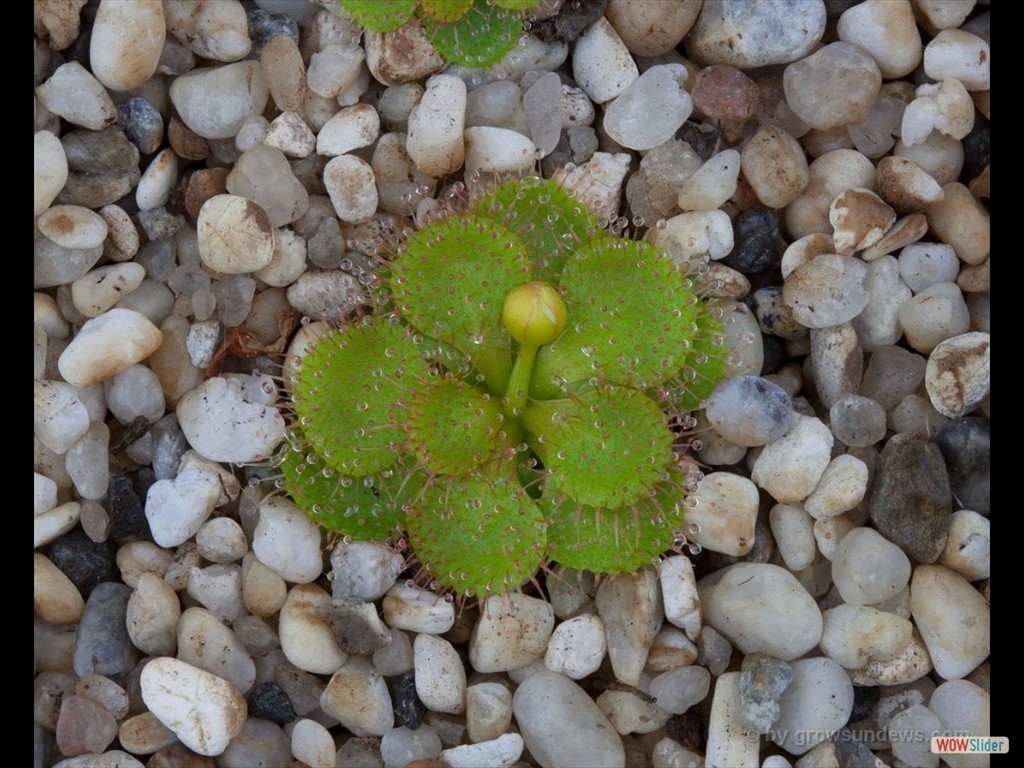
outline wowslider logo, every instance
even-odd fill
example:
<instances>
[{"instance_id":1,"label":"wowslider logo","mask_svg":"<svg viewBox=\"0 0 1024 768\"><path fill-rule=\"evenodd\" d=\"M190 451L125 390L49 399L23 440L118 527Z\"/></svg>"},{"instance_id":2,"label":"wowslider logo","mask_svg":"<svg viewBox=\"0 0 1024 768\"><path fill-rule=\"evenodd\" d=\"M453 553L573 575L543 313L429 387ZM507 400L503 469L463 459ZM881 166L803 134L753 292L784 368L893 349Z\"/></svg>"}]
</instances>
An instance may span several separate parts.
<instances>
[{"instance_id":1,"label":"wowslider logo","mask_svg":"<svg viewBox=\"0 0 1024 768\"><path fill-rule=\"evenodd\" d=\"M935 754L960 754L1007 753L1009 748L1008 737L975 737L953 736L937 736L931 738L930 751Z\"/></svg>"}]
</instances>

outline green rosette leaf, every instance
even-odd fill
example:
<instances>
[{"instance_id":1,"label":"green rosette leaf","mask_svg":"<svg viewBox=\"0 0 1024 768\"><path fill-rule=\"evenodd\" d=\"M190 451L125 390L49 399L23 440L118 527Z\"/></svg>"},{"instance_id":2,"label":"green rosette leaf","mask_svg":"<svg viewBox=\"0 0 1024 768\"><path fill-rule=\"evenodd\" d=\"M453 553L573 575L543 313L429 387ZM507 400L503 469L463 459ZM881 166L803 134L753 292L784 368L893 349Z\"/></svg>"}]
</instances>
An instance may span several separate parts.
<instances>
[{"instance_id":1,"label":"green rosette leaf","mask_svg":"<svg viewBox=\"0 0 1024 768\"><path fill-rule=\"evenodd\" d=\"M416 10L416 0L339 0L345 14L359 25L374 32L381 33L392 31L400 28L412 20Z\"/></svg>"},{"instance_id":2,"label":"green rosette leaf","mask_svg":"<svg viewBox=\"0 0 1024 768\"><path fill-rule=\"evenodd\" d=\"M446 60L471 68L487 67L501 60L516 44L522 33L522 18L520 14L514 13L484 0L475 0L472 7L459 19L452 23L441 23L428 17L424 19L424 28L433 45Z\"/></svg>"},{"instance_id":3,"label":"green rosette leaf","mask_svg":"<svg viewBox=\"0 0 1024 768\"><path fill-rule=\"evenodd\" d=\"M557 285L567 259L574 250L601 231L596 217L561 185L553 181L531 177L502 183L478 203L475 210L478 214L499 218L517 234L530 256L533 277Z\"/></svg>"},{"instance_id":4,"label":"green rosette leaf","mask_svg":"<svg viewBox=\"0 0 1024 768\"><path fill-rule=\"evenodd\" d=\"M409 331L388 316L377 316L333 330L312 344L300 362L298 379L294 384L294 407L300 427L313 449L330 468L343 475L360 476L376 473L391 466L397 459L405 436L398 405L429 378L429 368Z\"/></svg>"},{"instance_id":5,"label":"green rosette leaf","mask_svg":"<svg viewBox=\"0 0 1024 768\"><path fill-rule=\"evenodd\" d=\"M433 380L410 396L406 408L408 416L407 428L409 437L408 449L428 472L440 475L455 475L467 473L502 461L509 450L514 457L520 430L516 423L507 423L500 402L494 397L459 379L448 377Z\"/></svg>"},{"instance_id":6,"label":"green rosette leaf","mask_svg":"<svg viewBox=\"0 0 1024 768\"><path fill-rule=\"evenodd\" d=\"M546 543L544 521L538 506L515 481L503 478L487 479L474 474L457 477L432 485L408 510L406 526L411 547L431 578L437 580L444 588L462 595L485 597L490 594L503 594L515 589L534 575L543 562Z\"/></svg>"},{"instance_id":7,"label":"green rosette leaf","mask_svg":"<svg viewBox=\"0 0 1024 768\"><path fill-rule=\"evenodd\" d=\"M604 232L574 251L566 262L558 287L568 308L569 321L563 336L540 350L535 366L533 396L540 398L558 397L562 381L574 390L585 389L590 380L648 390L675 376L689 356L701 311L699 299L680 269L665 252L641 242L617 238Z\"/></svg>"},{"instance_id":8,"label":"green rosette leaf","mask_svg":"<svg viewBox=\"0 0 1024 768\"><path fill-rule=\"evenodd\" d=\"M375 474L358 477L345 476L326 466L321 458L311 450L294 450L288 447L279 468L283 474L283 486L296 503L315 522L331 532L364 540L391 540L402 530L404 519L403 507L421 491L426 481L426 476L411 469L402 461Z\"/></svg>"},{"instance_id":9,"label":"green rosette leaf","mask_svg":"<svg viewBox=\"0 0 1024 768\"><path fill-rule=\"evenodd\" d=\"M450 23L462 18L473 5L473 0L419 0L420 6L424 15L439 22Z\"/></svg>"},{"instance_id":10,"label":"green rosette leaf","mask_svg":"<svg viewBox=\"0 0 1024 768\"><path fill-rule=\"evenodd\" d=\"M677 544L679 532L683 530L683 505L671 504L665 497L659 505L647 503L614 510L594 508L569 502L558 504L546 493L539 504L549 523L547 531L548 555L551 560L568 567L610 575L633 572L653 562Z\"/></svg>"},{"instance_id":11,"label":"green rosette leaf","mask_svg":"<svg viewBox=\"0 0 1024 768\"><path fill-rule=\"evenodd\" d=\"M669 429L667 416L656 402L643 393L623 388L600 388L571 399L530 402L522 415L530 446L534 449L548 474L544 489L567 497L576 503L597 508L616 508L632 504L648 497L667 476L667 467L673 462L672 435Z\"/></svg>"},{"instance_id":12,"label":"green rosette leaf","mask_svg":"<svg viewBox=\"0 0 1024 768\"><path fill-rule=\"evenodd\" d=\"M479 215L468 214L463 216L451 216L413 234L406 242L405 249L390 264L390 285L395 304L406 320L425 335L454 347L468 356L493 392L502 394L512 367L512 340L501 321L501 312L506 292L529 277L529 261L517 238L507 227Z\"/></svg>"}]
</instances>

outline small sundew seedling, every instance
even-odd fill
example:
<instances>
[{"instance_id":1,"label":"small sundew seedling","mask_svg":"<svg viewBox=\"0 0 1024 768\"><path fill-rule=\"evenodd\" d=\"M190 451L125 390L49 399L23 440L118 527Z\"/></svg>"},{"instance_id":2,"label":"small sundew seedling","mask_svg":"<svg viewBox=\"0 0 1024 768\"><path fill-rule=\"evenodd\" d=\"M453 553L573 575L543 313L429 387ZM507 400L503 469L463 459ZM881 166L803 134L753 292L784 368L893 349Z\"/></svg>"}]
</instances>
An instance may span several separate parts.
<instances>
[{"instance_id":1,"label":"small sundew seedling","mask_svg":"<svg viewBox=\"0 0 1024 768\"><path fill-rule=\"evenodd\" d=\"M361 26L378 33L394 31L410 23L420 22L434 47L447 61L469 67L487 67L499 61L514 48L523 33L523 22L527 17L527 12L538 4L539 0L339 0L345 14Z\"/></svg>"},{"instance_id":2,"label":"small sundew seedling","mask_svg":"<svg viewBox=\"0 0 1024 768\"><path fill-rule=\"evenodd\" d=\"M694 277L664 251L602 229L593 214L555 182L528 178L505 182L464 209L452 208L407 237L381 271L380 305L370 315L303 341L301 356L289 360L294 422L279 458L282 486L314 520L339 535L407 543L420 566L423 580L447 592L479 597L517 589L550 562L600 573L632 572L684 543L686 497L697 475L681 425L725 372L722 329Z\"/></svg>"}]
</instances>

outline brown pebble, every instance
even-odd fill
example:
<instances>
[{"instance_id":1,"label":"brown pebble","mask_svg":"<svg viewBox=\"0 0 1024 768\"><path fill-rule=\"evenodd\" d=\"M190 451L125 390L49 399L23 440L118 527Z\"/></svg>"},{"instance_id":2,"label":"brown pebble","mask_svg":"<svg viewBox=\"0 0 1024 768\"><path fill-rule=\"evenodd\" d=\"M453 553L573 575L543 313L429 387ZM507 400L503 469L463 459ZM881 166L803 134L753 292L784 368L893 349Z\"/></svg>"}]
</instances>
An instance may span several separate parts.
<instances>
[{"instance_id":1,"label":"brown pebble","mask_svg":"<svg viewBox=\"0 0 1024 768\"><path fill-rule=\"evenodd\" d=\"M760 95L757 83L735 67L718 64L713 64L699 71L691 92L695 107L710 117L722 120L742 123L750 119L755 113L759 104Z\"/></svg>"},{"instance_id":2,"label":"brown pebble","mask_svg":"<svg viewBox=\"0 0 1024 768\"><path fill-rule=\"evenodd\" d=\"M156 751L146 764L147 768L216 768L216 763L212 757L199 755L180 744L173 744Z\"/></svg>"},{"instance_id":3,"label":"brown pebble","mask_svg":"<svg viewBox=\"0 0 1024 768\"><path fill-rule=\"evenodd\" d=\"M210 149L206 140L192 131L176 116L172 116L167 131L167 136L171 147L180 158L187 161L205 160L210 154Z\"/></svg>"},{"instance_id":4,"label":"brown pebble","mask_svg":"<svg viewBox=\"0 0 1024 768\"><path fill-rule=\"evenodd\" d=\"M977 198L990 199L990 166L986 166L984 170L977 176L969 182L968 186L970 190Z\"/></svg>"},{"instance_id":5,"label":"brown pebble","mask_svg":"<svg viewBox=\"0 0 1024 768\"><path fill-rule=\"evenodd\" d=\"M64 756L71 757L88 753L97 754L103 753L118 734L118 725L113 715L97 702L82 696L72 694L63 698L56 728L56 738L59 749Z\"/></svg>"},{"instance_id":6,"label":"brown pebble","mask_svg":"<svg viewBox=\"0 0 1024 768\"><path fill-rule=\"evenodd\" d=\"M961 290L966 293L982 293L990 291L990 257L987 257L982 263L977 265L963 268L960 273L956 281Z\"/></svg>"},{"instance_id":7,"label":"brown pebble","mask_svg":"<svg viewBox=\"0 0 1024 768\"><path fill-rule=\"evenodd\" d=\"M185 195L185 208L193 223L197 220L202 205L210 198L226 191L226 181L228 174L228 168L213 168L196 171L191 177Z\"/></svg>"}]
</instances>

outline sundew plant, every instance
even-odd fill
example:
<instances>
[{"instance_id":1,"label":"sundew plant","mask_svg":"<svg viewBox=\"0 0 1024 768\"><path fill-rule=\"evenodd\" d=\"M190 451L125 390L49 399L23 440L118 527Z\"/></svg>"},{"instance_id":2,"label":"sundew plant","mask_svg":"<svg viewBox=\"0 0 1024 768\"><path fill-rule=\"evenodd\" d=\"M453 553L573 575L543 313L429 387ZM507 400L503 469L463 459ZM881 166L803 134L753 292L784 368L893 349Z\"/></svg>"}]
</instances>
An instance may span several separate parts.
<instances>
[{"instance_id":1,"label":"sundew plant","mask_svg":"<svg viewBox=\"0 0 1024 768\"><path fill-rule=\"evenodd\" d=\"M487 67L502 59L517 43L523 32L523 23L526 11L536 6L540 0L339 0L343 12L358 24L374 32L382 33L396 30L411 23L422 23L427 36L435 48L447 61L469 67Z\"/></svg>"},{"instance_id":2,"label":"sundew plant","mask_svg":"<svg viewBox=\"0 0 1024 768\"><path fill-rule=\"evenodd\" d=\"M306 340L302 354L289 361L294 418L287 445L278 458L282 486L317 523L341 536L388 541L411 548L424 582L441 591L480 597L516 589L551 562L605 574L632 572L685 543L685 501L700 473L687 453L689 416L723 375L725 365L719 320L692 273L662 250L611 231L558 183L533 177L504 182L468 206L456 206L406 237L383 267L374 312Z\"/></svg>"}]
</instances>

